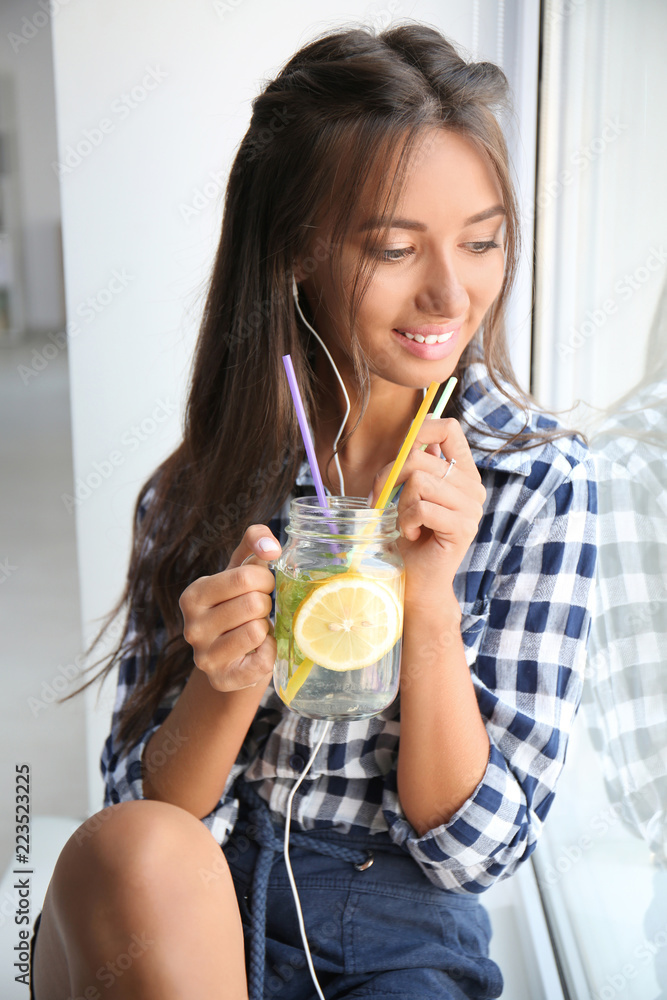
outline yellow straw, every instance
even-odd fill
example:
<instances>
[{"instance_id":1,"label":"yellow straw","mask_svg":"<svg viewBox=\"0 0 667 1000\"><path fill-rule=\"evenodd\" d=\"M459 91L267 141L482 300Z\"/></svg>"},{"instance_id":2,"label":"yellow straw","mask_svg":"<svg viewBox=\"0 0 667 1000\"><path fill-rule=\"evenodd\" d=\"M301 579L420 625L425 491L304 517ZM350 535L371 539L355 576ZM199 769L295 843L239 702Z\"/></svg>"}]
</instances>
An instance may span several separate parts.
<instances>
[{"instance_id":1,"label":"yellow straw","mask_svg":"<svg viewBox=\"0 0 667 1000\"><path fill-rule=\"evenodd\" d=\"M432 418L440 418L448 401L451 396L458 381L456 377L452 376L448 381L433 411ZM394 500L395 496L401 487L395 487L390 497L390 501ZM427 448L427 444L420 445L420 450L423 451Z\"/></svg>"},{"instance_id":2,"label":"yellow straw","mask_svg":"<svg viewBox=\"0 0 667 1000\"><path fill-rule=\"evenodd\" d=\"M414 419L381 493L375 505L375 509L384 508L389 500L393 488L424 421L431 403L440 385L435 381L430 384L422 403Z\"/></svg>"},{"instance_id":3,"label":"yellow straw","mask_svg":"<svg viewBox=\"0 0 667 1000\"><path fill-rule=\"evenodd\" d=\"M394 486L425 419L432 401L441 384L434 381L430 384L391 470L389 476L373 509L384 509L390 501L391 494ZM349 559L347 572L354 572L358 566L364 551L371 542L360 545ZM374 525L369 525L365 531L372 532Z\"/></svg>"},{"instance_id":4,"label":"yellow straw","mask_svg":"<svg viewBox=\"0 0 667 1000\"><path fill-rule=\"evenodd\" d=\"M307 678L314 664L312 660L305 657L288 682L284 689L281 685L279 690L280 696L287 706L289 706Z\"/></svg>"}]
</instances>

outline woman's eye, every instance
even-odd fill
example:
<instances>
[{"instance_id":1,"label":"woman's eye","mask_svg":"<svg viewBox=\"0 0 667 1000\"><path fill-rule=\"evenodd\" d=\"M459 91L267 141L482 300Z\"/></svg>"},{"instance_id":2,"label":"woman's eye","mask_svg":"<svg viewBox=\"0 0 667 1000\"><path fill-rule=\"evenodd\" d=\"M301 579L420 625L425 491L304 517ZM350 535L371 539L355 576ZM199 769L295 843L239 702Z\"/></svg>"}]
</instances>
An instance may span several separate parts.
<instances>
[{"instance_id":1,"label":"woman's eye","mask_svg":"<svg viewBox=\"0 0 667 1000\"><path fill-rule=\"evenodd\" d=\"M381 260L388 262L401 260L411 255L414 251L408 248L393 248L379 251L378 254ZM396 254L400 256L387 256Z\"/></svg>"},{"instance_id":2,"label":"woman's eye","mask_svg":"<svg viewBox=\"0 0 667 1000\"><path fill-rule=\"evenodd\" d=\"M493 249L500 248L501 244L497 243L494 241L478 241L467 244L467 246L471 248L473 253L479 254L483 254Z\"/></svg>"},{"instance_id":3,"label":"woman's eye","mask_svg":"<svg viewBox=\"0 0 667 1000\"><path fill-rule=\"evenodd\" d=\"M376 252L381 261L388 262L399 261L405 259L413 254L414 250L407 248L390 248ZM474 254L481 255L495 249L501 248L502 244L496 242L492 241L476 241L465 244Z\"/></svg>"}]
</instances>

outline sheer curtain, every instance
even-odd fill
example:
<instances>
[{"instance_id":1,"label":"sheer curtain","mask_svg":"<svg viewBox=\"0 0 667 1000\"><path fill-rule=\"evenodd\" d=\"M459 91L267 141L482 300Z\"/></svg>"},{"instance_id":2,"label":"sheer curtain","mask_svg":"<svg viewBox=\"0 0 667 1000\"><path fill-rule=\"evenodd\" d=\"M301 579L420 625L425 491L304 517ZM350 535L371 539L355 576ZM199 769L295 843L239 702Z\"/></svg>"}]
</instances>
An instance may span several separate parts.
<instances>
[{"instance_id":1,"label":"sheer curtain","mask_svg":"<svg viewBox=\"0 0 667 1000\"><path fill-rule=\"evenodd\" d=\"M664 181L667 14L665 0L566 0L544 6L537 193L533 390L543 404L556 408L576 407L562 419L588 433L599 475L599 551L596 596L584 693L560 787L534 863L559 962L570 996L578 998L645 1000L667 997L667 486L667 190Z\"/></svg>"}]
</instances>

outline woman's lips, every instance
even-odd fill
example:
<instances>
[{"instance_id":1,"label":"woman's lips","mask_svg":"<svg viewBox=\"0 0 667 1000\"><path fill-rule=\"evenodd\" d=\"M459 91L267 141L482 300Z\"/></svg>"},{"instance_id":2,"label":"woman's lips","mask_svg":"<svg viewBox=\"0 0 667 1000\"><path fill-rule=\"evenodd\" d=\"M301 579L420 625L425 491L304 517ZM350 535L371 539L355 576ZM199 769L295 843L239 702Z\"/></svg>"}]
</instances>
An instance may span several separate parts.
<instances>
[{"instance_id":1,"label":"woman's lips","mask_svg":"<svg viewBox=\"0 0 667 1000\"><path fill-rule=\"evenodd\" d=\"M421 343L415 339L410 339L403 333L395 329L392 331L403 347L417 357L427 360L438 360L446 357L455 349L460 333L460 326L449 331L444 335L449 338L443 343ZM434 332L428 336L429 340L436 335L434 327Z\"/></svg>"}]
</instances>

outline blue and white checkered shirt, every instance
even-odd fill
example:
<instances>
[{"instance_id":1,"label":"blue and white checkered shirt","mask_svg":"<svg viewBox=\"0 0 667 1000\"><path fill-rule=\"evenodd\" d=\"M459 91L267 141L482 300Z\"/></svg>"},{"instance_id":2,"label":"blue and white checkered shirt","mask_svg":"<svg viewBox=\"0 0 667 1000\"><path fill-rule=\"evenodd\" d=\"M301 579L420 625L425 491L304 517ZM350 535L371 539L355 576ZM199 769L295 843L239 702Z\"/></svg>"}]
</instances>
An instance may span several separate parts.
<instances>
[{"instance_id":1,"label":"blue and white checkered shirt","mask_svg":"<svg viewBox=\"0 0 667 1000\"><path fill-rule=\"evenodd\" d=\"M465 430L488 494L478 532L455 577L454 588L462 610L461 633L478 703L490 739L490 757L482 780L449 821L420 836L406 819L398 797L396 772L400 729L400 694L389 708L369 720L334 722L293 803L293 830L333 827L339 832L368 836L382 831L409 853L433 883L450 891L480 893L497 881L511 875L536 847L564 763L569 735L581 699L596 556L595 519L597 498L593 463L584 444L570 436L519 452L503 452L491 457L475 445L481 438ZM284 822L288 793L313 751L317 724L294 713L285 706L269 684L217 805L202 821L221 845L235 826L239 803L232 790L236 779L251 782L278 822ZM101 768L106 785L105 804L142 797L141 756L151 736L168 716L183 686L166 696L139 742L121 758L115 744L119 710L135 684L136 662L129 657L120 661L112 730L102 751ZM468 367L462 380L464 426L481 426L486 446L500 447L495 430L519 432L528 418L532 427L555 427L553 420L517 409L491 383L485 366L477 361ZM274 534L285 545L289 499L268 523ZM297 486L313 486L306 461L297 479Z\"/></svg>"}]
</instances>

